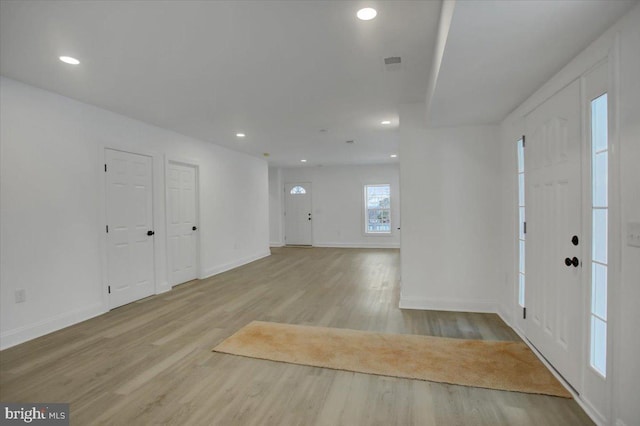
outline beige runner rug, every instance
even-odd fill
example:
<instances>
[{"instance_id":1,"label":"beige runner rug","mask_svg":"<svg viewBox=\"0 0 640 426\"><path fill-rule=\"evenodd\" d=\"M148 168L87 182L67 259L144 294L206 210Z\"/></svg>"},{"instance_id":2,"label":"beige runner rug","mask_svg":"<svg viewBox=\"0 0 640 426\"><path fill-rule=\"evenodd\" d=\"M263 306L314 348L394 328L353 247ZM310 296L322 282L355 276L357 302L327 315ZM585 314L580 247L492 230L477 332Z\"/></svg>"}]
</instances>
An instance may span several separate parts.
<instances>
[{"instance_id":1,"label":"beige runner rug","mask_svg":"<svg viewBox=\"0 0 640 426\"><path fill-rule=\"evenodd\" d=\"M523 342L512 342L458 339L414 335L386 334L345 329L305 326L253 321L215 347L213 351L274 361L364 373L484 388L557 396L571 398L570 394Z\"/></svg>"}]
</instances>

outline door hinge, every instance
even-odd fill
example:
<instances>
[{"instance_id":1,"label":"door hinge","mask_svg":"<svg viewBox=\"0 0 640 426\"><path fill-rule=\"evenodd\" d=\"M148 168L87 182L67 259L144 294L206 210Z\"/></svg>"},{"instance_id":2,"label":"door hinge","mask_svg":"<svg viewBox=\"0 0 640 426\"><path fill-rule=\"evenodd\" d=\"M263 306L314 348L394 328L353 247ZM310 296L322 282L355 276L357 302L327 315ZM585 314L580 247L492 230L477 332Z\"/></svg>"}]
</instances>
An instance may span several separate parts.
<instances>
[{"instance_id":1,"label":"door hinge","mask_svg":"<svg viewBox=\"0 0 640 426\"><path fill-rule=\"evenodd\" d=\"M526 307L523 307L523 319L526 319Z\"/></svg>"},{"instance_id":2,"label":"door hinge","mask_svg":"<svg viewBox=\"0 0 640 426\"><path fill-rule=\"evenodd\" d=\"M104 167L104 171L107 172L107 164L105 164Z\"/></svg>"},{"instance_id":3,"label":"door hinge","mask_svg":"<svg viewBox=\"0 0 640 426\"><path fill-rule=\"evenodd\" d=\"M106 233L110 232L109 231L109 228L107 224L106 226Z\"/></svg>"},{"instance_id":4,"label":"door hinge","mask_svg":"<svg viewBox=\"0 0 640 426\"><path fill-rule=\"evenodd\" d=\"M522 137L522 143L524 149L526 146L526 139L524 134Z\"/></svg>"},{"instance_id":5,"label":"door hinge","mask_svg":"<svg viewBox=\"0 0 640 426\"><path fill-rule=\"evenodd\" d=\"M527 232L527 223L528 222L524 221L523 226L523 233L526 234Z\"/></svg>"},{"instance_id":6,"label":"door hinge","mask_svg":"<svg viewBox=\"0 0 640 426\"><path fill-rule=\"evenodd\" d=\"M108 294L111 294L111 289L109 285L108 288Z\"/></svg>"}]
</instances>

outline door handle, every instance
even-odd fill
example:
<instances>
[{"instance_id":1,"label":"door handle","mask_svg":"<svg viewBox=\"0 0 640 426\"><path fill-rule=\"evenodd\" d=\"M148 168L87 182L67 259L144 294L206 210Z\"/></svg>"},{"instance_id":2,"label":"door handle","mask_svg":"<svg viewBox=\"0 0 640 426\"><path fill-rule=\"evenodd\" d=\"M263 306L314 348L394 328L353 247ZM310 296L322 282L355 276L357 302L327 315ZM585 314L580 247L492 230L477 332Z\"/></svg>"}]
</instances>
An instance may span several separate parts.
<instances>
[{"instance_id":1,"label":"door handle","mask_svg":"<svg viewBox=\"0 0 640 426\"><path fill-rule=\"evenodd\" d=\"M150 231L147 231L147 236L152 236L156 233L152 230L148 230Z\"/></svg>"},{"instance_id":2,"label":"door handle","mask_svg":"<svg viewBox=\"0 0 640 426\"><path fill-rule=\"evenodd\" d=\"M580 263L578 258L574 256L573 258L568 258L570 257L565 258L565 265L569 267L570 266L578 267Z\"/></svg>"},{"instance_id":3,"label":"door handle","mask_svg":"<svg viewBox=\"0 0 640 426\"><path fill-rule=\"evenodd\" d=\"M196 231L198 228L195 226L193 226L192 229L192 231Z\"/></svg>"}]
</instances>

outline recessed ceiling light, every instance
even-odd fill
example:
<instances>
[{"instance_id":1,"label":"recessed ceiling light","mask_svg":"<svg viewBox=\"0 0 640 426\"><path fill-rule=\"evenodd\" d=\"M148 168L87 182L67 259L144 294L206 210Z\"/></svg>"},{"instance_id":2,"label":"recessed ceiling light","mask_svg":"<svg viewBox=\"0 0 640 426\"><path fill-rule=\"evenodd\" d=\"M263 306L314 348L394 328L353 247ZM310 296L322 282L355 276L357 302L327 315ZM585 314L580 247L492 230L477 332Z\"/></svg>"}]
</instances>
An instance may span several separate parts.
<instances>
[{"instance_id":1,"label":"recessed ceiling light","mask_svg":"<svg viewBox=\"0 0 640 426\"><path fill-rule=\"evenodd\" d=\"M66 56L60 56L59 59L60 60L65 63L73 65L77 65L81 63L80 62L78 59L72 57Z\"/></svg>"},{"instance_id":2,"label":"recessed ceiling light","mask_svg":"<svg viewBox=\"0 0 640 426\"><path fill-rule=\"evenodd\" d=\"M243 133L238 133L237 132L236 137L240 138L244 138L246 135Z\"/></svg>"},{"instance_id":3,"label":"recessed ceiling light","mask_svg":"<svg viewBox=\"0 0 640 426\"><path fill-rule=\"evenodd\" d=\"M302 163L306 163L308 161L306 159L302 159L300 160Z\"/></svg>"},{"instance_id":4,"label":"recessed ceiling light","mask_svg":"<svg viewBox=\"0 0 640 426\"><path fill-rule=\"evenodd\" d=\"M387 125L391 124L391 121L387 120L385 120L380 123L383 125Z\"/></svg>"},{"instance_id":5,"label":"recessed ceiling light","mask_svg":"<svg viewBox=\"0 0 640 426\"><path fill-rule=\"evenodd\" d=\"M391 154L390 157L393 158L397 158L397 154Z\"/></svg>"},{"instance_id":6,"label":"recessed ceiling light","mask_svg":"<svg viewBox=\"0 0 640 426\"><path fill-rule=\"evenodd\" d=\"M360 9L357 13L357 17L361 20L367 21L375 18L377 14L376 10L372 8L362 8L364 9Z\"/></svg>"}]
</instances>

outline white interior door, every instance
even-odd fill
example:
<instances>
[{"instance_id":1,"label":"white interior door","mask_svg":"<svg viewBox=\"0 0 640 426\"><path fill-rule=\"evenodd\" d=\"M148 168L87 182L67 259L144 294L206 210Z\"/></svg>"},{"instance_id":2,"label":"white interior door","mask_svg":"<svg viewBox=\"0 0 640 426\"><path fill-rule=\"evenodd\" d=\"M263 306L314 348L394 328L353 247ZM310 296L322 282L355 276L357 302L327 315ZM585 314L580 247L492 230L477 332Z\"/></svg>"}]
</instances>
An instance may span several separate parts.
<instances>
[{"instance_id":1,"label":"white interior door","mask_svg":"<svg viewBox=\"0 0 640 426\"><path fill-rule=\"evenodd\" d=\"M292 183L285 185L285 241L287 245L312 245L312 221L311 198L311 183Z\"/></svg>"},{"instance_id":2,"label":"white interior door","mask_svg":"<svg viewBox=\"0 0 640 426\"><path fill-rule=\"evenodd\" d=\"M171 285L177 285L197 278L198 237L197 210L198 201L197 196L197 167L170 162L167 171L167 207L169 264Z\"/></svg>"},{"instance_id":3,"label":"white interior door","mask_svg":"<svg viewBox=\"0 0 640 426\"><path fill-rule=\"evenodd\" d=\"M152 208L152 157L113 150L105 149L106 167L106 198L107 230L107 281L110 291L110 307L114 308L151 295L155 293L154 276L154 254Z\"/></svg>"},{"instance_id":4,"label":"white interior door","mask_svg":"<svg viewBox=\"0 0 640 426\"><path fill-rule=\"evenodd\" d=\"M530 341L568 382L579 392L581 387L582 344L583 328L582 317L583 295L581 285L580 245L582 241L581 206L581 118L579 81L575 81L531 112L525 119L526 229L526 309L525 332ZM571 242L577 236L577 244Z\"/></svg>"}]
</instances>

